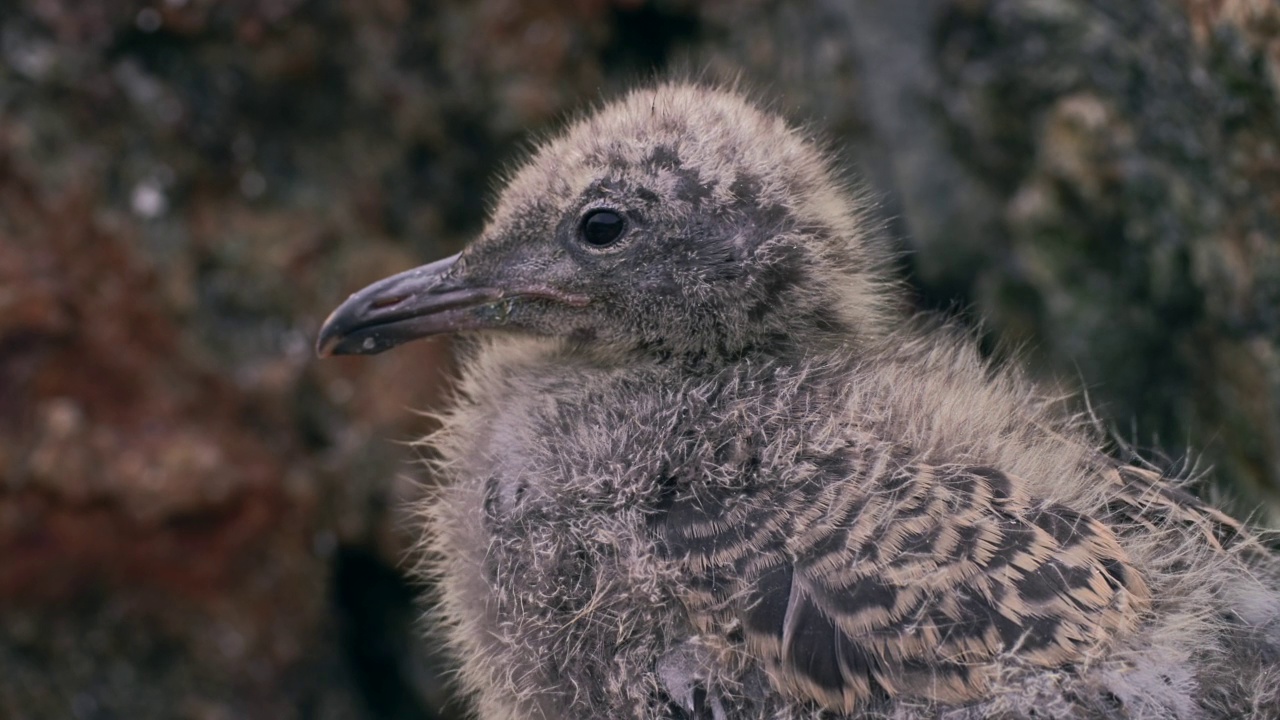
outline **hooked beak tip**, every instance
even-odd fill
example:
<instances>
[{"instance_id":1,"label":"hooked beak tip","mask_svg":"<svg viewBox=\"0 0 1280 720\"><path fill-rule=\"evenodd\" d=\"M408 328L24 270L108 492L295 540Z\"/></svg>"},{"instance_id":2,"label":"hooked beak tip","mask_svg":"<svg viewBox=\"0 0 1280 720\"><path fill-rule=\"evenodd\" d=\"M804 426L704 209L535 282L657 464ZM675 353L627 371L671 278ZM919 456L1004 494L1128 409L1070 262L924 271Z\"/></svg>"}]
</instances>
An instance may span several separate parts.
<instances>
[{"instance_id":1,"label":"hooked beak tip","mask_svg":"<svg viewBox=\"0 0 1280 720\"><path fill-rule=\"evenodd\" d=\"M317 333L315 352L320 359L336 355L361 354L375 354L415 338L452 329L448 317L441 317L438 323L431 322L431 315L448 315L440 311L450 309L447 301L452 294L440 284L457 259L456 255L378 281L354 293L329 314Z\"/></svg>"},{"instance_id":2,"label":"hooked beak tip","mask_svg":"<svg viewBox=\"0 0 1280 720\"><path fill-rule=\"evenodd\" d=\"M331 335L327 335L324 331L325 328L322 326L321 332L317 338L315 349L316 356L321 359L330 357L336 354L337 347L341 339Z\"/></svg>"},{"instance_id":3,"label":"hooked beak tip","mask_svg":"<svg viewBox=\"0 0 1280 720\"><path fill-rule=\"evenodd\" d=\"M327 317L316 336L315 351L318 358L326 358L338 355L356 354L361 351L356 348L347 347L351 329L349 321L345 316L350 313L339 313L347 308L345 303Z\"/></svg>"}]
</instances>

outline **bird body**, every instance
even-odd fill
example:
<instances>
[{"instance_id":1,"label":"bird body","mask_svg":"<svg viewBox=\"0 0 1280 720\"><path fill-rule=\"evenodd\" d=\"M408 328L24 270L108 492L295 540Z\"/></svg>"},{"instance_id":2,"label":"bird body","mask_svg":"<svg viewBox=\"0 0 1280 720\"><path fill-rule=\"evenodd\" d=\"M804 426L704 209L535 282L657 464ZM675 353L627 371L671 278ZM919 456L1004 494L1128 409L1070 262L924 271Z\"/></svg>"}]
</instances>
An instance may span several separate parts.
<instances>
[{"instance_id":1,"label":"bird body","mask_svg":"<svg viewBox=\"0 0 1280 720\"><path fill-rule=\"evenodd\" d=\"M1146 466L1127 465L1106 455L1095 432L1009 367L983 359L971 337L947 324L906 314L858 199L844 191L813 142L730 91L672 83L631 93L544 145L509 181L483 237L458 257L389 279L355 295L325 324L321 350L368 353L435 331L475 331L463 344L461 381L439 431L427 439L445 482L424 508L428 572L438 584L443 627L480 718L1197 718L1280 718L1280 575L1275 558L1240 524Z\"/></svg>"}]
</instances>

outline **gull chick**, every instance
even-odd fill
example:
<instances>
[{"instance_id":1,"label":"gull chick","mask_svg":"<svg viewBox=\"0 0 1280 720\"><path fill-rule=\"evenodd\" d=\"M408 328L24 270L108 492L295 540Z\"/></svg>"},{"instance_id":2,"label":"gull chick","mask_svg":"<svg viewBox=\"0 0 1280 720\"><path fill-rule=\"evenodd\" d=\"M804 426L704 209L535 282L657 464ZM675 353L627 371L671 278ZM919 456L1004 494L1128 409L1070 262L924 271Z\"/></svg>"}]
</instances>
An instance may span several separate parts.
<instances>
[{"instance_id":1,"label":"gull chick","mask_svg":"<svg viewBox=\"0 0 1280 720\"><path fill-rule=\"evenodd\" d=\"M488 719L628 718L1006 718L1280 718L1280 584L1276 558L1250 530L1150 467L1113 460L1089 425L1065 412L1012 367L984 361L968 333L908 312L861 198L847 190L818 143L732 90L671 82L633 92L572 124L509 176L481 236L459 254L383 280L351 296L326 321L317 342L320 354L375 353L429 334L463 332L460 384L439 430L427 439L444 484L424 509L425 571L438 586L441 623L478 717Z\"/></svg>"}]
</instances>

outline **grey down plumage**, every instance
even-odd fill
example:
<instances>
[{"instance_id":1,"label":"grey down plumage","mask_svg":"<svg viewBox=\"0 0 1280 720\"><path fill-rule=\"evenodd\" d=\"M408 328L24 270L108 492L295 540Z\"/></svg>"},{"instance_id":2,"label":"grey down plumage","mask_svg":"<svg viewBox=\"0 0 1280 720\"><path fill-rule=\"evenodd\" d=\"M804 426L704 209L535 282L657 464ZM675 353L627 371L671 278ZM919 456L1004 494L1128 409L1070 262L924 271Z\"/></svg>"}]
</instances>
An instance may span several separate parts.
<instances>
[{"instance_id":1,"label":"grey down plumage","mask_svg":"<svg viewBox=\"0 0 1280 720\"><path fill-rule=\"evenodd\" d=\"M907 313L860 197L845 190L817 143L733 91L675 82L633 92L570 125L509 177L481 237L459 255L382 281L348 299L321 330L321 352L375 352L428 333L464 331L461 382L437 432L425 440L444 484L424 507L426 570L439 587L440 623L479 718L1179 718L1280 718L1280 569L1257 534L1145 464L1127 464L1104 454L1098 433L1007 366L989 363L963 331Z\"/></svg>"}]
</instances>

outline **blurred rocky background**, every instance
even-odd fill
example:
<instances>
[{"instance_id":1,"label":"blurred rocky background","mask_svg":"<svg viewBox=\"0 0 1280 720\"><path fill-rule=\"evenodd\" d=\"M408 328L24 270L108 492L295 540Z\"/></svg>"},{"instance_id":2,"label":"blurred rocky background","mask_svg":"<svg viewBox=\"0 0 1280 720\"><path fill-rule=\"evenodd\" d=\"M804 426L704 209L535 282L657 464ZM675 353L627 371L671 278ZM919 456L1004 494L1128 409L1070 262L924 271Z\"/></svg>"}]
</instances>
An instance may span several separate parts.
<instances>
[{"instance_id":1,"label":"blurred rocky background","mask_svg":"<svg viewBox=\"0 0 1280 720\"><path fill-rule=\"evenodd\" d=\"M440 657L418 634L417 589L404 572L417 533L404 507L429 480L405 442L423 434L450 367L444 343L417 343L380 357L313 361L311 337L327 310L363 283L456 250L480 226L496 172L573 111L675 67L740 78L838 147L844 162L875 193L921 304L984 320L990 347L1017 346L1040 376L1089 391L1096 412L1123 437L1178 458L1194 449L1239 510L1267 518L1280 486L1280 6L1272 0L572 0L95 0L7 0L0 4L0 719L458 718Z\"/></svg>"}]
</instances>

